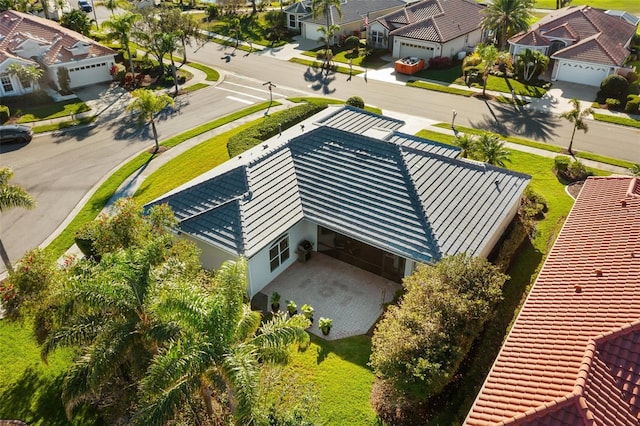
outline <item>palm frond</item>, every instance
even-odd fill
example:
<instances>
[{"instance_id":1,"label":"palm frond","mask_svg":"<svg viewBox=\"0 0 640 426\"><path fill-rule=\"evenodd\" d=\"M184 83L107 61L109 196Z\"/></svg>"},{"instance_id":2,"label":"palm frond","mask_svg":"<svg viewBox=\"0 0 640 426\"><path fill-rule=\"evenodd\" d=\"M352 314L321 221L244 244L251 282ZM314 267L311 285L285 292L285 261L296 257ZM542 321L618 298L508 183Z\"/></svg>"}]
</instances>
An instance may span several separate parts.
<instances>
[{"instance_id":1,"label":"palm frond","mask_svg":"<svg viewBox=\"0 0 640 426\"><path fill-rule=\"evenodd\" d=\"M239 320L236 327L235 332L235 340L239 342L245 341L255 334L259 328L262 317L261 313L256 311L252 311L250 305L246 304L243 304L243 308L242 315Z\"/></svg>"},{"instance_id":2,"label":"palm frond","mask_svg":"<svg viewBox=\"0 0 640 426\"><path fill-rule=\"evenodd\" d=\"M85 316L79 316L75 317L75 321L70 322L69 325L61 327L46 339L41 350L41 357L45 360L50 353L58 347L82 345L90 344L93 340L101 331L104 325L103 318L98 315L89 315Z\"/></svg>"},{"instance_id":3,"label":"palm frond","mask_svg":"<svg viewBox=\"0 0 640 426\"><path fill-rule=\"evenodd\" d=\"M275 316L269 321L263 324L259 330L259 334L250 342L259 349L261 355L266 356L275 349L283 349L294 343L305 344L309 342L309 334L305 331L310 325L310 321L302 315L294 315L293 317L281 316Z\"/></svg>"},{"instance_id":4,"label":"palm frond","mask_svg":"<svg viewBox=\"0 0 640 426\"><path fill-rule=\"evenodd\" d=\"M255 420L253 410L257 396L257 385L259 382L259 364L257 360L257 352L253 346L241 344L237 346L230 352L226 354L220 369L225 380L231 391L233 412L237 424L246 425L254 424Z\"/></svg>"},{"instance_id":5,"label":"palm frond","mask_svg":"<svg viewBox=\"0 0 640 426\"><path fill-rule=\"evenodd\" d=\"M16 185L9 185L5 184L0 186L0 211L5 211L12 208L19 207L29 209L35 208L36 204L35 199L22 188Z\"/></svg>"},{"instance_id":6,"label":"palm frond","mask_svg":"<svg viewBox=\"0 0 640 426\"><path fill-rule=\"evenodd\" d=\"M88 378L90 374L90 354L84 354L75 361L69 369L63 381L62 392L61 396L64 403L66 415L68 419L72 419L73 410L76 406L90 398L95 390L90 386Z\"/></svg>"}]
</instances>

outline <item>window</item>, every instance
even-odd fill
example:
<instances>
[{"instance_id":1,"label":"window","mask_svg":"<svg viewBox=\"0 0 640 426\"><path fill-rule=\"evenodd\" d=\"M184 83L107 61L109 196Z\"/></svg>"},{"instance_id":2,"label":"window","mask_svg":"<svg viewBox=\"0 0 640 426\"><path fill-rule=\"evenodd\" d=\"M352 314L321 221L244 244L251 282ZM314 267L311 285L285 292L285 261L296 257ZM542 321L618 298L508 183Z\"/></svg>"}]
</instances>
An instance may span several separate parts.
<instances>
[{"instance_id":1,"label":"window","mask_svg":"<svg viewBox=\"0 0 640 426\"><path fill-rule=\"evenodd\" d=\"M15 91L14 90L14 89L9 76L2 76L1 78L0 76L0 81L2 84L3 91L6 93Z\"/></svg>"},{"instance_id":2,"label":"window","mask_svg":"<svg viewBox=\"0 0 640 426\"><path fill-rule=\"evenodd\" d=\"M272 245L269 251L270 263L270 269L272 272L276 269L289 258L289 246L288 235L285 235Z\"/></svg>"},{"instance_id":3,"label":"window","mask_svg":"<svg viewBox=\"0 0 640 426\"><path fill-rule=\"evenodd\" d=\"M372 42L376 45L378 45L383 44L384 40L384 33L380 31L372 31Z\"/></svg>"},{"instance_id":4,"label":"window","mask_svg":"<svg viewBox=\"0 0 640 426\"><path fill-rule=\"evenodd\" d=\"M296 16L293 14L289 14L289 27L291 28L295 28L296 26Z\"/></svg>"}]
</instances>

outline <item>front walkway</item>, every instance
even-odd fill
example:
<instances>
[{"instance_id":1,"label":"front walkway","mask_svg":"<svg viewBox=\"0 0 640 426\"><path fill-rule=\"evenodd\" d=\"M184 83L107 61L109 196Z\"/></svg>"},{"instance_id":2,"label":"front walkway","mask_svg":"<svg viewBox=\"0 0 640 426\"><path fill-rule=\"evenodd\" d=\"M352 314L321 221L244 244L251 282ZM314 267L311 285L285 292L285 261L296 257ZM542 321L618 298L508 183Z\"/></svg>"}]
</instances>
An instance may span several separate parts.
<instances>
[{"instance_id":1,"label":"front walkway","mask_svg":"<svg viewBox=\"0 0 640 426\"><path fill-rule=\"evenodd\" d=\"M333 340L367 333L383 312L383 304L392 301L395 293L401 286L396 283L333 258L317 252L313 252L310 260L305 263L295 262L260 292L269 298L275 290L281 295L280 310L286 311L286 300L294 300L299 310L303 304L310 304L314 309L314 322L309 331L328 340ZM319 317L332 318L333 326L328 336L323 336L318 327Z\"/></svg>"}]
</instances>

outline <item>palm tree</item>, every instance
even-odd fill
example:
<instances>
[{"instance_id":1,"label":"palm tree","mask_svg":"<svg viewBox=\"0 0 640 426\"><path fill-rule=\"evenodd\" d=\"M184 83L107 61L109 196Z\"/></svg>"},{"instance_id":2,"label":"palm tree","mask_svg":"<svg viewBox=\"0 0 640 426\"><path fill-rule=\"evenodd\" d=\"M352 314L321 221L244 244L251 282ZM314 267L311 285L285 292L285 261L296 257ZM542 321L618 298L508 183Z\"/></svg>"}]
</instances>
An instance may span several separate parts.
<instances>
[{"instance_id":1,"label":"palm tree","mask_svg":"<svg viewBox=\"0 0 640 426\"><path fill-rule=\"evenodd\" d=\"M31 87L34 89L38 89L38 80L42 77L44 72L41 68L38 68L34 65L29 65L25 66L17 63L13 63L7 68L8 74L17 76L20 81L23 88Z\"/></svg>"},{"instance_id":2,"label":"palm tree","mask_svg":"<svg viewBox=\"0 0 640 426\"><path fill-rule=\"evenodd\" d=\"M504 142L501 142L498 136L487 133L483 133L479 138L477 145L478 154L481 160L489 164L505 167L505 162L510 162L509 156L510 152L504 148Z\"/></svg>"},{"instance_id":3,"label":"palm tree","mask_svg":"<svg viewBox=\"0 0 640 426\"><path fill-rule=\"evenodd\" d=\"M45 338L42 348L42 356L45 361L52 351L60 347L81 347L81 352L63 381L62 395L69 418L77 404L88 399L124 401L127 408L136 396L136 383L144 374L153 356L161 343L175 336L176 327L170 323L162 323L153 312L157 274L152 273L153 266L161 261L162 244L167 240L160 238L141 248L133 247L104 255L98 265L86 260L76 274L70 274L65 285L53 295L51 309L55 316L54 327Z\"/></svg>"},{"instance_id":4,"label":"palm tree","mask_svg":"<svg viewBox=\"0 0 640 426\"><path fill-rule=\"evenodd\" d=\"M132 95L134 98L130 104L126 107L127 111L139 112L138 119L139 124L144 124L148 122L151 124L155 143L155 152L158 152L159 148L158 136L155 124L154 116L168 105L175 106L174 100L168 94L157 94L153 91L141 88L133 91Z\"/></svg>"},{"instance_id":5,"label":"palm tree","mask_svg":"<svg viewBox=\"0 0 640 426\"><path fill-rule=\"evenodd\" d=\"M585 120L585 118L593 112L591 108L587 108L581 111L581 103L576 99L574 98L570 101L573 106L572 110L562 113L561 117L566 119L573 124L573 129L569 146L567 151L571 154L573 154L572 150L572 146L576 130L581 130L587 133L588 131L588 126Z\"/></svg>"},{"instance_id":6,"label":"palm tree","mask_svg":"<svg viewBox=\"0 0 640 426\"><path fill-rule=\"evenodd\" d=\"M532 16L531 11L533 7L534 0L493 0L487 7L485 11L482 25L485 30L493 31L501 50L505 50L507 39L511 36L528 29Z\"/></svg>"},{"instance_id":7,"label":"palm tree","mask_svg":"<svg viewBox=\"0 0 640 426\"><path fill-rule=\"evenodd\" d=\"M325 54L325 62L328 70L329 65L333 57L333 54L329 47L330 43L335 34L340 31L340 25L331 25L328 27L321 27L317 29L323 35L318 39L321 43L325 43L326 47Z\"/></svg>"},{"instance_id":8,"label":"palm tree","mask_svg":"<svg viewBox=\"0 0 640 426\"><path fill-rule=\"evenodd\" d=\"M141 16L130 12L127 12L121 15L115 15L103 23L103 26L109 30L106 35L107 39L112 40L117 40L121 46L125 48L129 59L130 70L134 83L135 88L135 70L129 44L130 44L130 36L135 23Z\"/></svg>"},{"instance_id":9,"label":"palm tree","mask_svg":"<svg viewBox=\"0 0 640 426\"><path fill-rule=\"evenodd\" d=\"M273 319L261 324L261 314L252 310L243 300L247 286L246 261L240 258L237 262L226 261L216 273L214 292L207 294L201 290L177 291L167 297L163 306L172 314L169 318L180 325L180 338L155 356L141 387L146 403L139 412L139 420L145 424L162 424L172 417L185 402L198 393L203 400L207 417L215 422L223 409L215 398L225 390L229 398L229 409L238 425L247 425L255 423L254 409L257 395L258 375L262 363L282 363L288 361L288 351L291 344L308 342L308 334L304 331L311 323L302 315L275 315Z\"/></svg>"},{"instance_id":10,"label":"palm tree","mask_svg":"<svg viewBox=\"0 0 640 426\"><path fill-rule=\"evenodd\" d=\"M326 24L324 33L325 37L326 51L330 51L330 41L333 34L329 38L330 28L333 24L333 19L331 11L332 7L334 7L339 17L342 18L341 4L341 0L312 0L311 6L313 19L317 19L325 15L326 19Z\"/></svg>"},{"instance_id":11,"label":"palm tree","mask_svg":"<svg viewBox=\"0 0 640 426\"><path fill-rule=\"evenodd\" d=\"M477 143L476 138L470 135L465 134L456 136L455 143L460 149L461 147L460 157L465 158L473 158L475 153L477 149Z\"/></svg>"},{"instance_id":12,"label":"palm tree","mask_svg":"<svg viewBox=\"0 0 640 426\"><path fill-rule=\"evenodd\" d=\"M170 58L171 66L171 70L175 88L175 95L177 95L179 90L178 85L176 69L174 58L174 53L178 47L179 34L176 32L172 32L170 33L162 33L158 35L159 37L158 42L160 51L168 53Z\"/></svg>"},{"instance_id":13,"label":"palm tree","mask_svg":"<svg viewBox=\"0 0 640 426\"><path fill-rule=\"evenodd\" d=\"M110 10L112 17L114 16L114 10L118 8L118 4L119 0L105 0L103 3L106 8Z\"/></svg>"},{"instance_id":14,"label":"palm tree","mask_svg":"<svg viewBox=\"0 0 640 426\"><path fill-rule=\"evenodd\" d=\"M550 59L541 52L537 50L526 49L518 55L518 69L522 70L522 76L525 81L529 81L534 77L542 73L547 69Z\"/></svg>"},{"instance_id":15,"label":"palm tree","mask_svg":"<svg viewBox=\"0 0 640 426\"><path fill-rule=\"evenodd\" d=\"M482 93L483 97L486 96L486 90L487 82L490 70L494 67L497 60L499 56L499 51L494 45L490 45L481 43L476 46L474 52L481 57L484 65L483 72L483 91Z\"/></svg>"},{"instance_id":16,"label":"palm tree","mask_svg":"<svg viewBox=\"0 0 640 426\"><path fill-rule=\"evenodd\" d=\"M8 167L2 167L0 170L0 213L9 209L17 207L28 209L32 209L36 207L36 202L34 198L20 186L9 184L9 182L13 177L13 171ZM8 255L1 239L0 240L0 256L8 272L13 272L13 268Z\"/></svg>"}]
</instances>

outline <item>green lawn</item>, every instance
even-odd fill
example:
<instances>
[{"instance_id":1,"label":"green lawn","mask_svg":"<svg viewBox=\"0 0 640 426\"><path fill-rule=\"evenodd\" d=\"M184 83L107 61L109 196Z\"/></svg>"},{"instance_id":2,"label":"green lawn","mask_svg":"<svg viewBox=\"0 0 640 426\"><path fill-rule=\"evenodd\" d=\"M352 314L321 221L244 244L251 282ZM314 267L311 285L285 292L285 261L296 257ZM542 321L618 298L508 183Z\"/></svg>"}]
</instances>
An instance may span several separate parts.
<instances>
[{"instance_id":1,"label":"green lawn","mask_svg":"<svg viewBox=\"0 0 640 426\"><path fill-rule=\"evenodd\" d=\"M41 106L31 105L19 105L15 107L11 107L11 115L20 115L19 123L25 123L56 118L68 116L91 110L89 106L77 99L73 99L57 103L54 103Z\"/></svg>"},{"instance_id":2,"label":"green lawn","mask_svg":"<svg viewBox=\"0 0 640 426\"><path fill-rule=\"evenodd\" d=\"M626 117L614 116L606 114L600 114L594 112L592 115L595 120L607 122L630 127L640 128L640 120L635 119Z\"/></svg>"},{"instance_id":3,"label":"green lawn","mask_svg":"<svg viewBox=\"0 0 640 426\"><path fill-rule=\"evenodd\" d=\"M418 80L409 80L406 85L411 87L415 87L429 90L447 93L464 96L471 96L476 92L470 90L462 89L455 87L451 87L427 82Z\"/></svg>"},{"instance_id":4,"label":"green lawn","mask_svg":"<svg viewBox=\"0 0 640 426\"><path fill-rule=\"evenodd\" d=\"M486 89L492 91L496 91L505 93L509 93L513 90L519 95L541 98L546 92L546 90L540 87L525 84L513 79L489 75L487 81L487 85ZM456 84L465 85L464 78L460 78L455 81ZM471 83L472 87L482 88L483 87L482 83Z\"/></svg>"},{"instance_id":5,"label":"green lawn","mask_svg":"<svg viewBox=\"0 0 640 426\"><path fill-rule=\"evenodd\" d=\"M571 2L571 6L575 6L587 4L592 7L596 8L605 9L624 10L636 15L640 15L640 3L636 0L574 0ZM555 9L556 0L536 0L535 5L536 8Z\"/></svg>"},{"instance_id":6,"label":"green lawn","mask_svg":"<svg viewBox=\"0 0 640 426\"><path fill-rule=\"evenodd\" d=\"M462 70L461 66L455 66L450 68L444 69L428 69L417 72L414 76L422 78L450 83L454 82L462 76Z\"/></svg>"}]
</instances>

